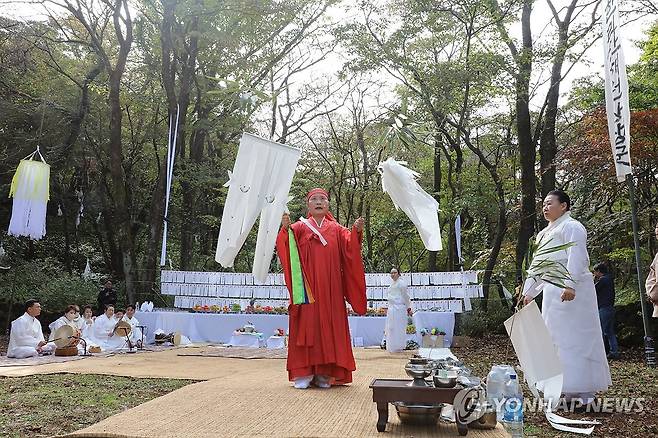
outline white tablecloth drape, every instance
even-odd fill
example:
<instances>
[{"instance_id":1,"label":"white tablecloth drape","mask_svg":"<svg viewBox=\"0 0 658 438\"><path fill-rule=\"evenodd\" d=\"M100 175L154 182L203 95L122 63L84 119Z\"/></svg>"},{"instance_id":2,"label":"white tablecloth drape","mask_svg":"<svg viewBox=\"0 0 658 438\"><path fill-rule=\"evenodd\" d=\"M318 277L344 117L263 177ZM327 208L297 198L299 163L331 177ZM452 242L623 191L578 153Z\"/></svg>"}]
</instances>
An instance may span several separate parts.
<instances>
[{"instance_id":1,"label":"white tablecloth drape","mask_svg":"<svg viewBox=\"0 0 658 438\"><path fill-rule=\"evenodd\" d=\"M265 340L262 333L249 334L245 333L234 333L229 341L230 346L240 347L257 348L265 346Z\"/></svg>"},{"instance_id":2,"label":"white tablecloth drape","mask_svg":"<svg viewBox=\"0 0 658 438\"><path fill-rule=\"evenodd\" d=\"M136 316L142 325L146 326L145 339L148 344L154 342L154 331L160 329L167 333L178 331L189 338L193 342L216 343L228 343L235 330L249 323L253 324L259 332L263 333L266 338L274 334L276 329L281 328L288 332L288 315L252 314L214 314L167 311L158 311L154 312L137 312ZM348 316L353 345L374 346L380 344L384 335L385 317L370 317ZM454 314L447 312L415 312L413 319L418 331L416 339L420 346L421 340L419 332L421 328L425 327L429 328L438 327L446 332L446 345L451 344L454 326Z\"/></svg>"}]
</instances>

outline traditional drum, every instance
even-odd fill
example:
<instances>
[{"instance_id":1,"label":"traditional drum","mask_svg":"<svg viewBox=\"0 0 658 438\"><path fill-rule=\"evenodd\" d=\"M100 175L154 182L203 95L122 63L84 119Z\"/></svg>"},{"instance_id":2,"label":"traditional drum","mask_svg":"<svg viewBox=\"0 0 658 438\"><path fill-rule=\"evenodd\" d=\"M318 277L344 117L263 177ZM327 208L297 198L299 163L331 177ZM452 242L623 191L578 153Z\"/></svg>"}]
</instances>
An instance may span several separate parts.
<instances>
[{"instance_id":1,"label":"traditional drum","mask_svg":"<svg viewBox=\"0 0 658 438\"><path fill-rule=\"evenodd\" d=\"M78 350L77 346L81 338L81 331L73 326L67 324L62 326L56 330L53 336L56 347L55 352L55 356L73 356L78 355Z\"/></svg>"},{"instance_id":2,"label":"traditional drum","mask_svg":"<svg viewBox=\"0 0 658 438\"><path fill-rule=\"evenodd\" d=\"M155 345L161 345L168 342L176 346L180 345L181 341L181 335L179 332L169 333L170 334L159 333L155 335Z\"/></svg>"},{"instance_id":3,"label":"traditional drum","mask_svg":"<svg viewBox=\"0 0 658 438\"><path fill-rule=\"evenodd\" d=\"M130 335L132 330L131 324L125 321L119 321L115 326L114 331L114 335L122 337L126 337Z\"/></svg>"}]
</instances>

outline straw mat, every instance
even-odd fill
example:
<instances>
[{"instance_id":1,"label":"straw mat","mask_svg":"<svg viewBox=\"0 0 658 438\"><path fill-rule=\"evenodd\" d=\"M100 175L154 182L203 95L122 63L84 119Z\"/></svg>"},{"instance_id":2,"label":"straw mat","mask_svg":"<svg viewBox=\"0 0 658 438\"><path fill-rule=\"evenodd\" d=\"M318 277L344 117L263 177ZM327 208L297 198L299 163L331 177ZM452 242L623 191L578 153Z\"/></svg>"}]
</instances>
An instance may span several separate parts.
<instances>
[{"instance_id":1,"label":"straw mat","mask_svg":"<svg viewBox=\"0 0 658 438\"><path fill-rule=\"evenodd\" d=\"M456 426L452 424L441 424L437 427L401 425L391 405L389 412L389 422L385 435L376 431L377 412L369 385L375 377L405 378L404 367L409 354L390 355L383 351L356 349L357 368L352 385L322 389L295 390L287 380L284 362L280 360L253 360L183 356L169 352L150 354L148 363L141 363L138 356L130 358L133 375L150 374L164 374L163 369L178 370L186 369L188 378L200 378L201 373L211 380L192 384L109 418L68 436L83 437L353 437L389 437L412 436L416 438L435 436L458 436ZM500 427L493 431L470 430L468 437L479 438L508 436ZM78 362L90 365L93 360Z\"/></svg>"}]
</instances>

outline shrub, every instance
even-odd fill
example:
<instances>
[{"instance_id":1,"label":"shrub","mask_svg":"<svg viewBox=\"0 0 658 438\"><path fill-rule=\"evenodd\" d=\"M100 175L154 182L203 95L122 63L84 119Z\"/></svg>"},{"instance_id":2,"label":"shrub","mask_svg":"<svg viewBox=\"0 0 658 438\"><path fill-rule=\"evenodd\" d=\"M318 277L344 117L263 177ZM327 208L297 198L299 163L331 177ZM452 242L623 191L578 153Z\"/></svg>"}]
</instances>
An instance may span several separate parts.
<instances>
[{"instance_id":1,"label":"shrub","mask_svg":"<svg viewBox=\"0 0 658 438\"><path fill-rule=\"evenodd\" d=\"M93 282L86 281L77 276L66 273L55 259L48 258L37 261L26 262L13 266L8 270L0 272L0 316L6 323L7 329L11 321L23 313L23 303L30 298L38 299L42 306L42 315L40 319L44 327L61 315L65 307L69 304L77 304L81 306L88 304L95 305L99 285Z\"/></svg>"}]
</instances>

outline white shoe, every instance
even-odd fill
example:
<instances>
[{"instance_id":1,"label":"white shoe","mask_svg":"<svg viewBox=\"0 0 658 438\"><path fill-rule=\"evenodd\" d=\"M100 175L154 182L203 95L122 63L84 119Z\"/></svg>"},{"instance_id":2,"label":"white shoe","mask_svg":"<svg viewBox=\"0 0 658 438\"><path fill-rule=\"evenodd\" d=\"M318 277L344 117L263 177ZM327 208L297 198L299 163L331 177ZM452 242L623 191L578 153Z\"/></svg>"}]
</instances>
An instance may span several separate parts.
<instances>
[{"instance_id":1,"label":"white shoe","mask_svg":"<svg viewBox=\"0 0 658 438\"><path fill-rule=\"evenodd\" d=\"M310 375L312 376L299 377L294 379L294 387L297 389L306 389L309 387L314 376Z\"/></svg>"},{"instance_id":2,"label":"white shoe","mask_svg":"<svg viewBox=\"0 0 658 438\"><path fill-rule=\"evenodd\" d=\"M330 381L330 377L328 376L321 375L318 375L314 376L313 384L319 388L324 388L322 389L330 388L331 386Z\"/></svg>"}]
</instances>

